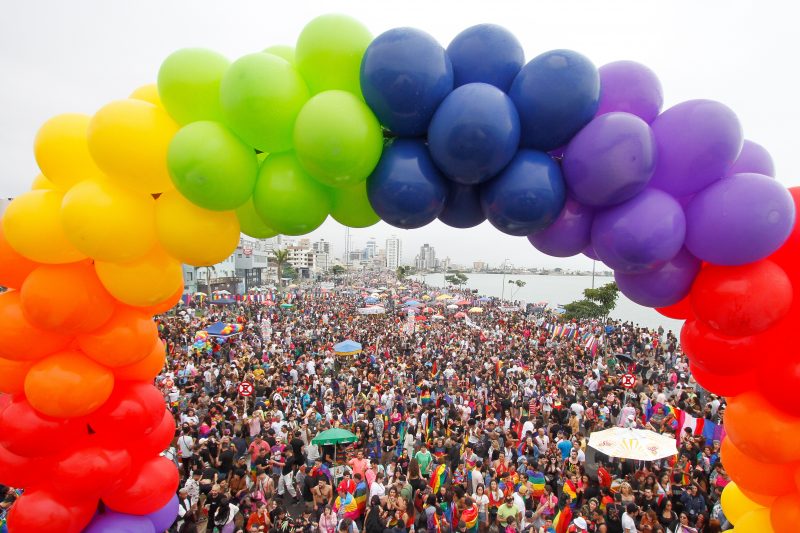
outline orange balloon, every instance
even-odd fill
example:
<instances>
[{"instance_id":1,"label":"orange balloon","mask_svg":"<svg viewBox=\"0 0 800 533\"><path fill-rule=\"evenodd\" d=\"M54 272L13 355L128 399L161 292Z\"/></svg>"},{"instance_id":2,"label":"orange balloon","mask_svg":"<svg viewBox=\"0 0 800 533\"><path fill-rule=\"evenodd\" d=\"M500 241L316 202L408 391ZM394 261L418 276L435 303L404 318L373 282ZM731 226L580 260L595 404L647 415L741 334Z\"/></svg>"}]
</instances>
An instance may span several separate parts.
<instances>
[{"instance_id":1,"label":"orange balloon","mask_svg":"<svg viewBox=\"0 0 800 533\"><path fill-rule=\"evenodd\" d=\"M783 463L800 460L800 448L797 444L800 439L800 418L794 417L776 409L769 404L759 392L750 391L728 399L724 420L727 436L739 450L751 457L767 461ZM758 430L754 432L753 423L753 413L758 413Z\"/></svg>"},{"instance_id":2,"label":"orange balloon","mask_svg":"<svg viewBox=\"0 0 800 533\"><path fill-rule=\"evenodd\" d=\"M2 227L0 223L0 285L4 286L8 288L19 289L25 279L39 264L26 258L18 253L11 246L6 239Z\"/></svg>"},{"instance_id":3,"label":"orange balloon","mask_svg":"<svg viewBox=\"0 0 800 533\"><path fill-rule=\"evenodd\" d=\"M80 333L93 331L108 321L111 317L116 306L116 302L100 283L92 265L88 262L61 265L43 265L30 274L20 290L21 304L26 318L35 326L50 330L55 330L65 333Z\"/></svg>"},{"instance_id":4,"label":"orange balloon","mask_svg":"<svg viewBox=\"0 0 800 533\"><path fill-rule=\"evenodd\" d=\"M770 521L775 532L778 533L793 533L797 531L800 524L800 494L795 492L778 497L770 507Z\"/></svg>"},{"instance_id":5,"label":"orange balloon","mask_svg":"<svg viewBox=\"0 0 800 533\"><path fill-rule=\"evenodd\" d=\"M81 350L90 358L103 365L113 368L133 364L148 356L159 339L157 326L149 316L125 306L120 306L108 322L97 330L87 334L78 336L78 344Z\"/></svg>"},{"instance_id":6,"label":"orange balloon","mask_svg":"<svg viewBox=\"0 0 800 533\"><path fill-rule=\"evenodd\" d=\"M776 495L768 495L760 494L755 492L740 488L741 492L748 498L754 502L762 506L766 507L770 507L776 498Z\"/></svg>"},{"instance_id":7,"label":"orange balloon","mask_svg":"<svg viewBox=\"0 0 800 533\"><path fill-rule=\"evenodd\" d=\"M62 349L68 345L72 338L59 332L43 330L32 325L25 319L21 305L19 291L11 291L0 294L0 357L17 361L27 361L36 360Z\"/></svg>"},{"instance_id":8,"label":"orange balloon","mask_svg":"<svg viewBox=\"0 0 800 533\"><path fill-rule=\"evenodd\" d=\"M135 307L138 311L151 316L161 314L167 312L177 305L181 301L184 291L184 287L182 286L176 290L174 294L160 303L152 306L139 307Z\"/></svg>"},{"instance_id":9,"label":"orange balloon","mask_svg":"<svg viewBox=\"0 0 800 533\"><path fill-rule=\"evenodd\" d=\"M23 392L25 378L29 370L36 362L30 361L15 361L3 358L0 358L0 392L11 394L17 394Z\"/></svg>"},{"instance_id":10,"label":"orange balloon","mask_svg":"<svg viewBox=\"0 0 800 533\"><path fill-rule=\"evenodd\" d=\"M127 366L112 369L114 373L116 380L123 381L136 381L151 382L161 372L164 367L165 359L165 344L159 339L149 355L137 362Z\"/></svg>"},{"instance_id":11,"label":"orange balloon","mask_svg":"<svg viewBox=\"0 0 800 533\"><path fill-rule=\"evenodd\" d=\"M794 463L768 463L746 455L736 447L730 438L725 438L722 443L721 450L722 463L731 479L736 482L740 489L749 497L749 491L768 496L777 496L794 490L794 480L787 472L792 471L798 466Z\"/></svg>"},{"instance_id":12,"label":"orange balloon","mask_svg":"<svg viewBox=\"0 0 800 533\"><path fill-rule=\"evenodd\" d=\"M102 406L111 394L114 386L114 375L109 369L93 361L78 351L64 351L51 356L35 364L27 374L24 388L25 394L32 407L43 414L57 418L72 418L87 415Z\"/></svg>"}]
</instances>

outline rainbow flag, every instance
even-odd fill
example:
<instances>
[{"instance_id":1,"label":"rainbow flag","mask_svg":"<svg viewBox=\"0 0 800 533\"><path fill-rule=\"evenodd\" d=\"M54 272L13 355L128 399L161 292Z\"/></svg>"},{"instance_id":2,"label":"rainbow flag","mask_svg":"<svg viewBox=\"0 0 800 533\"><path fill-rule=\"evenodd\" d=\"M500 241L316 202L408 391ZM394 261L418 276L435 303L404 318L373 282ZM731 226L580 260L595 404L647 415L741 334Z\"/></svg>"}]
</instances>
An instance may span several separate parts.
<instances>
[{"instance_id":1,"label":"rainbow flag","mask_svg":"<svg viewBox=\"0 0 800 533\"><path fill-rule=\"evenodd\" d=\"M568 495L572 501L577 500L577 494L575 485L573 484L571 480L567 479L564 484L562 489L564 494Z\"/></svg>"},{"instance_id":2,"label":"rainbow flag","mask_svg":"<svg viewBox=\"0 0 800 533\"><path fill-rule=\"evenodd\" d=\"M338 495L334 503L333 509L337 514L341 514L343 518L349 518L352 520L358 520L360 513L354 497L346 492L343 500L341 496Z\"/></svg>"},{"instance_id":3,"label":"rainbow flag","mask_svg":"<svg viewBox=\"0 0 800 533\"><path fill-rule=\"evenodd\" d=\"M534 471L528 471L528 479L531 484L532 488L532 497L541 497L544 493L544 487L546 482L544 474L542 472Z\"/></svg>"},{"instance_id":4,"label":"rainbow flag","mask_svg":"<svg viewBox=\"0 0 800 533\"><path fill-rule=\"evenodd\" d=\"M556 533L566 533L570 524L572 520L572 511L569 506L565 506L564 509L560 510L557 514L553 522L553 527Z\"/></svg>"},{"instance_id":5,"label":"rainbow flag","mask_svg":"<svg viewBox=\"0 0 800 533\"><path fill-rule=\"evenodd\" d=\"M366 481L361 481L357 486L354 494L354 498L358 511L359 516L363 516L367 504L367 500L368 490Z\"/></svg>"},{"instance_id":6,"label":"rainbow flag","mask_svg":"<svg viewBox=\"0 0 800 533\"><path fill-rule=\"evenodd\" d=\"M426 390L422 392L420 396L420 400L422 405L426 405L432 401L431 398L430 391Z\"/></svg>"},{"instance_id":7,"label":"rainbow flag","mask_svg":"<svg viewBox=\"0 0 800 533\"><path fill-rule=\"evenodd\" d=\"M465 522L468 532L474 533L478 528L478 506L474 504L472 506L464 510L461 515L460 520L463 520Z\"/></svg>"},{"instance_id":8,"label":"rainbow flag","mask_svg":"<svg viewBox=\"0 0 800 533\"><path fill-rule=\"evenodd\" d=\"M429 482L429 486L431 487L433 494L437 494L441 486L443 486L447 481L447 470L445 464L439 464L432 472Z\"/></svg>"}]
</instances>

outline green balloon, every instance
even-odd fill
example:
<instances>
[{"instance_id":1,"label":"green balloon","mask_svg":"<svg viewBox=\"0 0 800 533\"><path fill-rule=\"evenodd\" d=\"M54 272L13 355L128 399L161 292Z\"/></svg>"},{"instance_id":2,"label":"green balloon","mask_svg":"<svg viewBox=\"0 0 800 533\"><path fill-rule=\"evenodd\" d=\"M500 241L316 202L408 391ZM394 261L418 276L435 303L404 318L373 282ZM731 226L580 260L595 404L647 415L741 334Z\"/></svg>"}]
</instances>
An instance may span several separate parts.
<instances>
[{"instance_id":1,"label":"green balloon","mask_svg":"<svg viewBox=\"0 0 800 533\"><path fill-rule=\"evenodd\" d=\"M278 233L268 226L258 214L251 198L243 205L236 209L236 214L240 224L241 232L253 238L262 239L270 238L276 236Z\"/></svg>"},{"instance_id":2,"label":"green balloon","mask_svg":"<svg viewBox=\"0 0 800 533\"><path fill-rule=\"evenodd\" d=\"M262 52L267 53L283 58L291 64L295 65L295 51L293 47L286 45L275 45L267 48Z\"/></svg>"},{"instance_id":3,"label":"green balloon","mask_svg":"<svg viewBox=\"0 0 800 533\"><path fill-rule=\"evenodd\" d=\"M332 205L331 215L337 221L346 226L354 228L364 228L375 224L380 221L380 217L375 213L368 200L366 182L362 182L352 187L344 188L331 189Z\"/></svg>"},{"instance_id":4,"label":"green balloon","mask_svg":"<svg viewBox=\"0 0 800 533\"><path fill-rule=\"evenodd\" d=\"M383 146L383 136L379 122L367 105L351 93L339 90L321 92L309 100L298 115L294 131L294 144L298 159L307 172L324 185L332 187L347 187L365 180L372 173L380 158Z\"/></svg>"},{"instance_id":5,"label":"green balloon","mask_svg":"<svg viewBox=\"0 0 800 533\"><path fill-rule=\"evenodd\" d=\"M328 14L316 18L307 24L298 38L295 54L297 67L308 84L312 94L333 89L345 90L361 97L360 72L362 58L373 37L367 28L355 19L344 15Z\"/></svg>"},{"instance_id":6,"label":"green balloon","mask_svg":"<svg viewBox=\"0 0 800 533\"><path fill-rule=\"evenodd\" d=\"M302 169L294 153L270 154L262 165L253 194L253 202L257 213L265 223L279 233L286 235L303 235L319 227L329 215L331 206L329 194L326 188L319 184Z\"/></svg>"},{"instance_id":7,"label":"green balloon","mask_svg":"<svg viewBox=\"0 0 800 533\"><path fill-rule=\"evenodd\" d=\"M222 107L227 125L248 144L264 152L282 152L292 148L292 132L297 115L308 99L308 90L303 80L291 64L285 60L274 55L265 53L256 53L242 57L233 63L223 77L220 92Z\"/></svg>"},{"instance_id":8,"label":"green balloon","mask_svg":"<svg viewBox=\"0 0 800 533\"><path fill-rule=\"evenodd\" d=\"M210 121L198 121L181 128L171 141L167 156L167 165L175 187L189 200L200 207L212 210L230 210L241 206L251 197L258 173L258 164L255 152L222 124Z\"/></svg>"},{"instance_id":9,"label":"green balloon","mask_svg":"<svg viewBox=\"0 0 800 533\"><path fill-rule=\"evenodd\" d=\"M214 51L197 48L186 48L172 53L162 64L159 71L157 84L160 98L166 110L176 122L182 125L201 120L210 120L221 121L223 117L219 96L220 85L223 75L230 65L228 59Z\"/></svg>"}]
</instances>

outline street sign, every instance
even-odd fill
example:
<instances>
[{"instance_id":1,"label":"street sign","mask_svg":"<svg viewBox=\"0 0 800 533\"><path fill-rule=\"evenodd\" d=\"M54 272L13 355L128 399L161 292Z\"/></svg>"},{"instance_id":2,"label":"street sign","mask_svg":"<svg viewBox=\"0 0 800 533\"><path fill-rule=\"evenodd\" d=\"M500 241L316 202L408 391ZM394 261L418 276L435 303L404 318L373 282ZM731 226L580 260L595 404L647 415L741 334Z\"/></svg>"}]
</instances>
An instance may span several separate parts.
<instances>
[{"instance_id":1,"label":"street sign","mask_svg":"<svg viewBox=\"0 0 800 533\"><path fill-rule=\"evenodd\" d=\"M253 385L248 382L241 382L238 387L238 391L241 396L248 397L252 395L254 390Z\"/></svg>"},{"instance_id":2,"label":"street sign","mask_svg":"<svg viewBox=\"0 0 800 533\"><path fill-rule=\"evenodd\" d=\"M636 377L631 374L624 374L621 380L621 385L625 388L633 388L636 383Z\"/></svg>"}]
</instances>

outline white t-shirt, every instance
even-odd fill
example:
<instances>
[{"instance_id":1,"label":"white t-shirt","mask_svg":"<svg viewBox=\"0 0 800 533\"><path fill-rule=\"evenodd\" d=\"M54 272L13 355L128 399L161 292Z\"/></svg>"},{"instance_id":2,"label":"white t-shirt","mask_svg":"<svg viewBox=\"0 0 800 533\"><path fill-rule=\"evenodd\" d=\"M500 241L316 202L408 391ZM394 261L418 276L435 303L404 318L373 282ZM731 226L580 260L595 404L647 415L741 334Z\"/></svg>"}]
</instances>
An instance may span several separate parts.
<instances>
[{"instance_id":1,"label":"white t-shirt","mask_svg":"<svg viewBox=\"0 0 800 533\"><path fill-rule=\"evenodd\" d=\"M625 512L622 516L621 522L623 533L638 533L636 527L634 519L629 515Z\"/></svg>"},{"instance_id":2,"label":"white t-shirt","mask_svg":"<svg viewBox=\"0 0 800 533\"><path fill-rule=\"evenodd\" d=\"M191 436L185 435L181 435L178 439L177 444L182 458L191 458L193 455L193 448L194 440Z\"/></svg>"}]
</instances>

